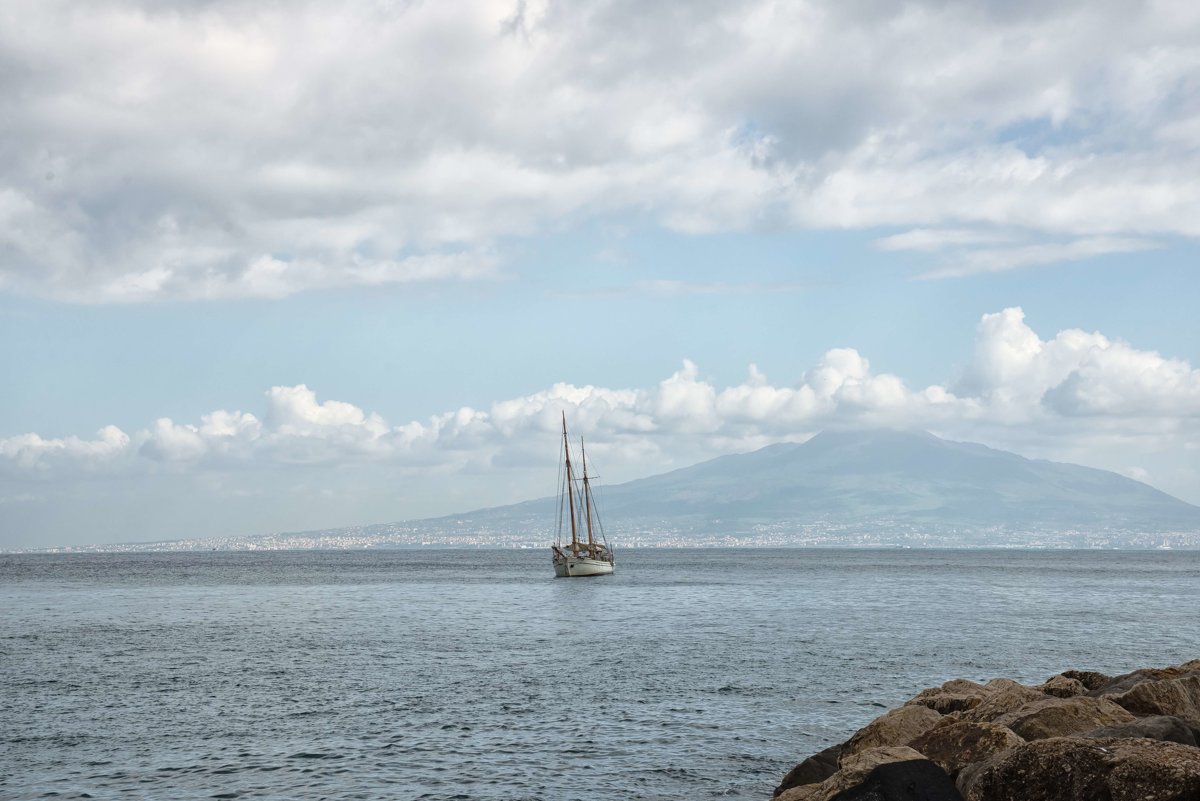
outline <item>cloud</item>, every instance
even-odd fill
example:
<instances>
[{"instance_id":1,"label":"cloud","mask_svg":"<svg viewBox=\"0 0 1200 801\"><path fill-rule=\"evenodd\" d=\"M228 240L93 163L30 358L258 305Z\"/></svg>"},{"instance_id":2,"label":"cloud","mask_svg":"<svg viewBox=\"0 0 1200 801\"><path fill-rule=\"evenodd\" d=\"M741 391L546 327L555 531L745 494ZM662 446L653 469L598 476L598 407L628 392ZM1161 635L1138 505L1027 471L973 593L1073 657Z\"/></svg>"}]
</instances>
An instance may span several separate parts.
<instances>
[{"instance_id":1,"label":"cloud","mask_svg":"<svg viewBox=\"0 0 1200 801\"><path fill-rule=\"evenodd\" d=\"M46 439L34 433L25 434L0 440L0 463L20 472L33 475L44 474L48 475L57 469L66 466L87 471L98 471L125 455L130 443L129 437L116 426L106 426L97 432L94 439L87 440L74 436L62 438Z\"/></svg>"},{"instance_id":2,"label":"cloud","mask_svg":"<svg viewBox=\"0 0 1200 801\"><path fill-rule=\"evenodd\" d=\"M973 269L1087 257L1084 244L1056 252L1054 242L1134 242L1158 236L1200 236L1200 155L1192 145L1199 122L1200 17L1188 3L905 3L775 3L763 0L656 7L626 2L333 3L247 4L227 0L198 4L96 0L84 12L65 0L47 0L11 9L0 32L0 105L6 124L0 147L0 289L83 303L277 296L324 287L481 279L502 269L497 243L588 220L631 215L679 232L738 231L762 227L976 229L1004 227L1050 249L979 255ZM882 246L916 247L912 236Z\"/></svg>"},{"instance_id":3,"label":"cloud","mask_svg":"<svg viewBox=\"0 0 1200 801\"><path fill-rule=\"evenodd\" d=\"M306 385L272 387L266 392L263 415L219 409L190 424L163 418L130 435L110 425L91 438L46 439L33 432L0 441L0 474L17 481L68 482L103 475L230 474L281 469L378 465L414 474L484 472L494 476L508 469L543 465L565 412L573 432L589 439L589 451L626 478L780 441L799 441L828 426L915 426L962 439L979 440L1031 454L1104 465L1123 471L1139 457L1149 472L1167 451L1186 463L1200 446L1200 368L1096 333L1068 328L1045 340L1027 324L1021 308L1010 308L981 318L971 361L956 382L915 388L895 374L875 372L865 356L852 347L833 348L793 382L773 383L753 365L742 383L721 387L704 377L699 366L687 359L677 371L651 387L619 389L558 383L543 391L497 402L484 410L466 407L398 425L346 401L321 399Z\"/></svg>"},{"instance_id":4,"label":"cloud","mask_svg":"<svg viewBox=\"0 0 1200 801\"><path fill-rule=\"evenodd\" d=\"M906 232L876 239L875 245L878 249L886 251L906 251L935 252L951 247L1002 242L1012 237L994 231L946 228L942 229L917 228Z\"/></svg>"},{"instance_id":5,"label":"cloud","mask_svg":"<svg viewBox=\"0 0 1200 801\"><path fill-rule=\"evenodd\" d=\"M1183 360L1166 358L1154 352L1139 350L1126 343L1114 341L1100 333L1069 329L1044 342L1025 322L1022 309L1012 308L982 317L977 338L974 358L959 387L960 392L980 398L995 418L1017 422L1045 414L1069 417L1091 416L1122 420L1190 421L1200 418L1200 371Z\"/></svg>"},{"instance_id":6,"label":"cloud","mask_svg":"<svg viewBox=\"0 0 1200 801\"><path fill-rule=\"evenodd\" d=\"M988 247L960 253L947 257L945 266L926 271L916 277L923 279L953 277L989 272L997 272L1030 266L1071 262L1108 254L1138 252L1158 248L1158 243L1143 239L1111 237L1089 237L1062 243L1048 243L998 248Z\"/></svg>"},{"instance_id":7,"label":"cloud","mask_svg":"<svg viewBox=\"0 0 1200 801\"><path fill-rule=\"evenodd\" d=\"M1043 397L1044 403L1064 415L1129 416L1162 416L1168 418L1188 417L1200 418L1200 373L1183 360L1162 358L1158 353L1138 351L1122 343L1111 343L1102 337L1096 337L1098 341L1071 371L1063 382L1049 389Z\"/></svg>"},{"instance_id":8,"label":"cloud","mask_svg":"<svg viewBox=\"0 0 1200 801\"><path fill-rule=\"evenodd\" d=\"M224 461L246 460L252 456L254 443L261 438L263 426L253 414L218 410L203 416L200 425L176 424L168 418L160 418L148 429L137 434L130 442L135 445L140 455L159 462L193 462L207 456Z\"/></svg>"}]
</instances>

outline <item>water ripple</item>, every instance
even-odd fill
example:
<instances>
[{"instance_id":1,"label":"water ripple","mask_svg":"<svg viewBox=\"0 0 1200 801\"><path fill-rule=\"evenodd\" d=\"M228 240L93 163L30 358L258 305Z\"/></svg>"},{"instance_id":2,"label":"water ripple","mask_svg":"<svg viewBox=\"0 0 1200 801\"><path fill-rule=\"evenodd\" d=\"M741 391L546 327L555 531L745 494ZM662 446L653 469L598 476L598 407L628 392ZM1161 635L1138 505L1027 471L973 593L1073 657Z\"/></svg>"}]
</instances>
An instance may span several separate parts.
<instances>
[{"instance_id":1,"label":"water ripple","mask_svg":"<svg viewBox=\"0 0 1200 801\"><path fill-rule=\"evenodd\" d=\"M625 551L618 575L592 581L554 581L542 552L487 552L488 574L466 570L482 553L413 551L5 556L0 561L0 677L6 714L0 719L0 798L243 799L314 797L540 801L766 797L786 769L923 687L958 675L981 680L1000 675L1036 682L1069 665L1109 671L1194 658L1191 611L1200 606L1200 554L791 551Z\"/></svg>"}]
</instances>

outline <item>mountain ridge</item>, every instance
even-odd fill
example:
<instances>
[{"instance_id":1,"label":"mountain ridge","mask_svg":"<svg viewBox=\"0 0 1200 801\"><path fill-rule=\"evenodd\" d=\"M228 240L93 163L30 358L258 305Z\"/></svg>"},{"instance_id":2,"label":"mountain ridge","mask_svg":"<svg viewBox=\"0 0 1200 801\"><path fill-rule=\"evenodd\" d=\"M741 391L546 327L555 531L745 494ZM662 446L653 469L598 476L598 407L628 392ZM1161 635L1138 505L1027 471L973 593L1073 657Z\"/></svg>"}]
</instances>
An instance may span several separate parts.
<instances>
[{"instance_id":1,"label":"mountain ridge","mask_svg":"<svg viewBox=\"0 0 1200 801\"><path fill-rule=\"evenodd\" d=\"M603 488L601 509L606 521L627 524L646 519L700 525L706 522L726 525L824 521L844 524L886 519L911 524L935 524L940 526L1074 528L1102 526L1146 530L1200 529L1200 508L1134 479L1105 470L1023 456L976 443L945 440L923 430L824 430L803 443L778 443L747 453L725 455L687 467ZM492 524L527 518L554 503L550 497L413 522L471 521Z\"/></svg>"},{"instance_id":2,"label":"mountain ridge","mask_svg":"<svg viewBox=\"0 0 1200 801\"><path fill-rule=\"evenodd\" d=\"M1136 480L1109 471L1027 457L975 443L945 440L923 431L872 429L852 431L823 431L803 443L778 443L747 453L723 455L698 464L615 485L598 487L600 512L616 547L705 546L1124 548L1175 548L1200 551L1200 508ZM439 517L311 531L52 549L57 550L246 550L445 547L456 548L517 547L543 549L553 540L558 498L545 497Z\"/></svg>"}]
</instances>

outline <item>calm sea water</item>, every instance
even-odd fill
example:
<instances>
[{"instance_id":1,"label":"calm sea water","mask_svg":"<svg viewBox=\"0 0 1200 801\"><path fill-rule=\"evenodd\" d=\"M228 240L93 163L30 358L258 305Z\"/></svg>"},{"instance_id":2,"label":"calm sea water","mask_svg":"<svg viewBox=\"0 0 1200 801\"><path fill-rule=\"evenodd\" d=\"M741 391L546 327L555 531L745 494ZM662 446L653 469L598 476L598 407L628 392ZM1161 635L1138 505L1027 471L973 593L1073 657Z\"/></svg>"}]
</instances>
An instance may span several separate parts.
<instances>
[{"instance_id":1,"label":"calm sea water","mask_svg":"<svg viewBox=\"0 0 1200 801\"><path fill-rule=\"evenodd\" d=\"M1113 672L1199 657L1200 553L735 550L622 551L615 577L555 581L546 552L391 551L0 556L0 798L274 798L515 799L765 799L787 768L923 688L953 677L1011 677L1034 683L1070 666Z\"/></svg>"}]
</instances>

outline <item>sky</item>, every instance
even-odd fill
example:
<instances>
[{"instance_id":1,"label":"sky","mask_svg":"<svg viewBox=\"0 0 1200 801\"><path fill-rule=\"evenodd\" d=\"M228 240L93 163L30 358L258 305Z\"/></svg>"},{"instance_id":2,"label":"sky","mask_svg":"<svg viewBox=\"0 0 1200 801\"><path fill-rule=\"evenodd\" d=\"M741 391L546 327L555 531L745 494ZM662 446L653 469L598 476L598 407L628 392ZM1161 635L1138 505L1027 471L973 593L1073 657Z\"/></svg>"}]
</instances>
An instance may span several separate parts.
<instances>
[{"instance_id":1,"label":"sky","mask_svg":"<svg viewBox=\"0 0 1200 801\"><path fill-rule=\"evenodd\" d=\"M1200 505L1200 5L1192 2L766 2L294 2L97 0L0 3L0 549L271 533L420 518L550 495L556 484L560 414L584 438L601 479L612 484L844 425L922 428L946 437L1116 471Z\"/></svg>"}]
</instances>

